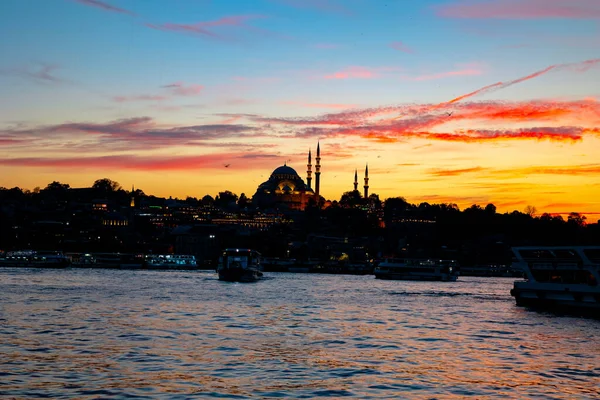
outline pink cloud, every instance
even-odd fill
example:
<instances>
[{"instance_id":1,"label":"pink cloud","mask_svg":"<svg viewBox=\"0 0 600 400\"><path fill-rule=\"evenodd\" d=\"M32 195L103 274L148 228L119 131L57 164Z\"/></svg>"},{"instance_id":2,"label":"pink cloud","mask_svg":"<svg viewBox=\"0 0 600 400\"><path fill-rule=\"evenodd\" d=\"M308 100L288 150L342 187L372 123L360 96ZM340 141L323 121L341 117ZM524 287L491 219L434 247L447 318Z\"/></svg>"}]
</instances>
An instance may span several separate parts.
<instances>
[{"instance_id":1,"label":"pink cloud","mask_svg":"<svg viewBox=\"0 0 600 400\"><path fill-rule=\"evenodd\" d=\"M117 96L113 97L113 101L121 103L123 102L142 101L162 101L167 99L169 97L157 95L137 95L135 96Z\"/></svg>"},{"instance_id":2,"label":"pink cloud","mask_svg":"<svg viewBox=\"0 0 600 400\"><path fill-rule=\"evenodd\" d=\"M600 19L600 2L595 0L489 0L484 2L471 0L467 1L456 2L435 7L437 15L450 18L487 19L534 19L557 18L586 19Z\"/></svg>"},{"instance_id":3,"label":"pink cloud","mask_svg":"<svg viewBox=\"0 0 600 400\"><path fill-rule=\"evenodd\" d=\"M127 14L133 16L137 15L134 12L121 8L111 5L106 2L98 0L73 0L81 4L82 4L102 9L106 11Z\"/></svg>"},{"instance_id":4,"label":"pink cloud","mask_svg":"<svg viewBox=\"0 0 600 400\"><path fill-rule=\"evenodd\" d=\"M341 70L324 76L325 79L371 79L379 76L379 73L375 70L360 66L351 66Z\"/></svg>"},{"instance_id":5,"label":"pink cloud","mask_svg":"<svg viewBox=\"0 0 600 400\"><path fill-rule=\"evenodd\" d=\"M170 84L162 86L162 87L170 90L173 95L184 96L191 96L200 94L204 87L202 85L194 84L186 86L181 82L177 82Z\"/></svg>"},{"instance_id":6,"label":"pink cloud","mask_svg":"<svg viewBox=\"0 0 600 400\"><path fill-rule=\"evenodd\" d=\"M97 169L125 170L158 171L193 170L204 169L222 169L224 160L229 164L231 169L239 168L262 167L272 165L273 159L280 157L273 154L241 150L239 153L227 153L183 156L179 155L175 157L159 156L120 155L91 157L69 157L65 158L57 157L48 158L40 157L32 157L0 159L0 165L32 167L57 168Z\"/></svg>"},{"instance_id":7,"label":"pink cloud","mask_svg":"<svg viewBox=\"0 0 600 400\"><path fill-rule=\"evenodd\" d=\"M280 103L284 105L288 105L304 107L308 108L341 109L348 109L355 108L358 106L355 104L351 104L329 103L311 103L295 101L281 101Z\"/></svg>"},{"instance_id":8,"label":"pink cloud","mask_svg":"<svg viewBox=\"0 0 600 400\"><path fill-rule=\"evenodd\" d=\"M265 18L264 16L258 15L239 15L237 16L227 16L216 20L199 22L194 24L178 24L174 23L154 24L146 23L146 26L153 29L164 31L170 31L210 37L214 38L225 39L225 37L221 34L216 32L213 28L233 27L256 31L267 32L246 24L246 21L254 19Z\"/></svg>"},{"instance_id":9,"label":"pink cloud","mask_svg":"<svg viewBox=\"0 0 600 400\"><path fill-rule=\"evenodd\" d=\"M300 8L310 8L325 12L330 12L342 14L347 15L351 15L352 13L349 9L343 6L339 2L332 0L278 0L282 3L293 7Z\"/></svg>"},{"instance_id":10,"label":"pink cloud","mask_svg":"<svg viewBox=\"0 0 600 400\"><path fill-rule=\"evenodd\" d=\"M417 81L421 81L434 80L458 76L469 76L480 75L484 72L482 70L475 68L465 68L467 69L462 69L443 72L426 75L422 75L411 78L409 80Z\"/></svg>"},{"instance_id":11,"label":"pink cloud","mask_svg":"<svg viewBox=\"0 0 600 400\"><path fill-rule=\"evenodd\" d=\"M412 54L413 52L414 54L414 50L406 45L402 42L398 41L397 41L390 43L389 47L390 46L393 49L403 52Z\"/></svg>"}]
</instances>

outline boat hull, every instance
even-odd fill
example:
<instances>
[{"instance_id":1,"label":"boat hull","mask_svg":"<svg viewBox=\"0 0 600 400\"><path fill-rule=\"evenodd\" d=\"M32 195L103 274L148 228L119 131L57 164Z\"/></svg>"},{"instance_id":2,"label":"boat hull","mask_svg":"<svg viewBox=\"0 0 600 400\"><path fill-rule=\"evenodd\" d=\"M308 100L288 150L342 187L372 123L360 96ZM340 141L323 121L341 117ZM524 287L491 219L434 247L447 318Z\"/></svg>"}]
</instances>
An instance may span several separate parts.
<instances>
[{"instance_id":1,"label":"boat hull","mask_svg":"<svg viewBox=\"0 0 600 400\"><path fill-rule=\"evenodd\" d=\"M517 306L539 309L550 310L554 312L585 315L600 318L600 293L596 287L580 285L565 285L547 284L524 282L515 282L510 294L515 298Z\"/></svg>"},{"instance_id":2,"label":"boat hull","mask_svg":"<svg viewBox=\"0 0 600 400\"><path fill-rule=\"evenodd\" d=\"M421 281L437 281L452 282L457 280L457 275L411 275L395 273L375 273L375 278L385 280L398 280Z\"/></svg>"},{"instance_id":3,"label":"boat hull","mask_svg":"<svg viewBox=\"0 0 600 400\"><path fill-rule=\"evenodd\" d=\"M219 280L223 281L234 282L254 282L260 279L263 273L257 270L241 268L227 268L225 269L220 269L218 272Z\"/></svg>"}]
</instances>

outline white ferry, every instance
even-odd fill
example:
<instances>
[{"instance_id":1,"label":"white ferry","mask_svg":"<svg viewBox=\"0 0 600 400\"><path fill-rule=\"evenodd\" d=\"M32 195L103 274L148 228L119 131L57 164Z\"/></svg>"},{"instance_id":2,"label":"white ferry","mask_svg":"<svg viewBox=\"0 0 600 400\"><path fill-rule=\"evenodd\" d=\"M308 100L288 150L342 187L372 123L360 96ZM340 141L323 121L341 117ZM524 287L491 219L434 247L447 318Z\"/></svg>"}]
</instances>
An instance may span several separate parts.
<instances>
[{"instance_id":1,"label":"white ferry","mask_svg":"<svg viewBox=\"0 0 600 400\"><path fill-rule=\"evenodd\" d=\"M376 279L405 280L434 281L456 281L459 274L458 262L452 260L422 259L400 259L393 258L382 261L373 271Z\"/></svg>"},{"instance_id":2,"label":"white ferry","mask_svg":"<svg viewBox=\"0 0 600 400\"><path fill-rule=\"evenodd\" d=\"M545 308L552 311L567 312L573 311L600 317L600 246L545 246L541 247L515 247L511 249L514 254L513 267L521 269L525 276L525 281L516 281L510 295L515 297L518 306Z\"/></svg>"},{"instance_id":3,"label":"white ferry","mask_svg":"<svg viewBox=\"0 0 600 400\"><path fill-rule=\"evenodd\" d=\"M61 252L59 251L43 251L24 250L20 251L9 251L0 258L0 266L13 267L51 268L67 268L70 264L70 259Z\"/></svg>"},{"instance_id":4,"label":"white ferry","mask_svg":"<svg viewBox=\"0 0 600 400\"><path fill-rule=\"evenodd\" d=\"M219 257L219 263L217 269L219 280L234 282L250 282L258 280L262 276L261 255L259 252L249 249L229 248L224 250L221 257Z\"/></svg>"},{"instance_id":5,"label":"white ferry","mask_svg":"<svg viewBox=\"0 0 600 400\"><path fill-rule=\"evenodd\" d=\"M197 269L198 267L195 256L189 255L167 254L169 255L145 255L145 268L152 269Z\"/></svg>"}]
</instances>

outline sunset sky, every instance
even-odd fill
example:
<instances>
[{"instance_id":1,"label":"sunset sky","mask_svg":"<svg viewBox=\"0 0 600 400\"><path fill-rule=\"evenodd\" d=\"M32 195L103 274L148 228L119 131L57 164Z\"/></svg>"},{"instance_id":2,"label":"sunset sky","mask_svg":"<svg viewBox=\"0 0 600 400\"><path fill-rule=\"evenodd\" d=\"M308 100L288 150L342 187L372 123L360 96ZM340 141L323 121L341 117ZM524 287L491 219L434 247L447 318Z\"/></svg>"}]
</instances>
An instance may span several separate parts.
<instances>
[{"instance_id":1,"label":"sunset sky","mask_svg":"<svg viewBox=\"0 0 600 400\"><path fill-rule=\"evenodd\" d=\"M322 157L321 195L335 201L351 188L357 168L361 188L365 163L369 164L370 192L385 198L403 195L410 203L456 203L462 209L473 204L495 203L500 213L534 205L539 212L600 214L600 0L189 0L1 0L0 9L0 186L30 189L56 181L83 188L104 177L160 197L200 197L226 190L250 196L274 169L286 162L305 179L307 154L320 140Z\"/></svg>"}]
</instances>

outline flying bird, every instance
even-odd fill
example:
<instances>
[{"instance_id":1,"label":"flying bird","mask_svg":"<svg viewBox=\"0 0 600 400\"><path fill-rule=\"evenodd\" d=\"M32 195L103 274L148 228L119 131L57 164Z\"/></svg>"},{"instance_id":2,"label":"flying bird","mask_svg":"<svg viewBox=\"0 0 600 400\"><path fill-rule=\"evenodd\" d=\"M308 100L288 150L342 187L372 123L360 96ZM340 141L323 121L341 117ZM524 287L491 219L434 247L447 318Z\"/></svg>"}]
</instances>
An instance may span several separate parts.
<instances>
[{"instance_id":1,"label":"flying bird","mask_svg":"<svg viewBox=\"0 0 600 400\"><path fill-rule=\"evenodd\" d=\"M224 164L224 167L227 168L232 164Z\"/></svg>"},{"instance_id":2,"label":"flying bird","mask_svg":"<svg viewBox=\"0 0 600 400\"><path fill-rule=\"evenodd\" d=\"M449 117L452 116L453 112L447 112L447 114Z\"/></svg>"}]
</instances>

